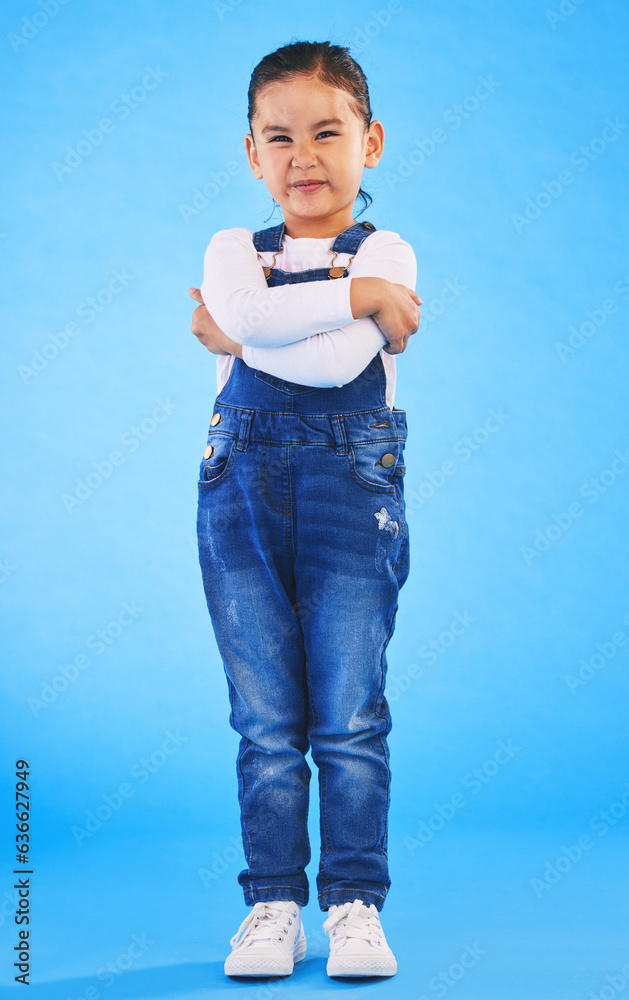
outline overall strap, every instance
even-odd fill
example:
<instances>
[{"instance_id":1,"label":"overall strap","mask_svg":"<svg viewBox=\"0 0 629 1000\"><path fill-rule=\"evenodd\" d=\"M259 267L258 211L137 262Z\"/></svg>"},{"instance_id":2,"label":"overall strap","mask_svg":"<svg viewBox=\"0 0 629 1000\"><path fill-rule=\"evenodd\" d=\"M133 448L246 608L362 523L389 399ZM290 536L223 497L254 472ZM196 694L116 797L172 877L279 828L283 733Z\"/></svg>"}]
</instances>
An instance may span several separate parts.
<instances>
[{"instance_id":1,"label":"overall strap","mask_svg":"<svg viewBox=\"0 0 629 1000\"><path fill-rule=\"evenodd\" d=\"M254 232L253 237L254 247L260 252L268 251L275 252L281 250L285 226L284 221L278 225Z\"/></svg>"},{"instance_id":2,"label":"overall strap","mask_svg":"<svg viewBox=\"0 0 629 1000\"><path fill-rule=\"evenodd\" d=\"M331 278L344 277L348 276L347 265L343 267L334 263L339 253L346 253L354 256L362 243L376 228L371 222L363 221L354 224L338 234L330 249L332 255L330 267L316 270L321 271L320 278ZM273 252L277 257L282 251L285 228L285 221L278 225L254 232L252 237L254 245L258 253L268 251ZM290 274L272 266L263 268L268 282L270 277L274 284L302 280L298 278L295 272L291 278L280 278L285 274Z\"/></svg>"},{"instance_id":3,"label":"overall strap","mask_svg":"<svg viewBox=\"0 0 629 1000\"><path fill-rule=\"evenodd\" d=\"M346 229L337 236L331 248L332 252L355 254L358 249L364 240L371 232L376 231L376 227L370 222L369 221L358 222Z\"/></svg>"}]
</instances>

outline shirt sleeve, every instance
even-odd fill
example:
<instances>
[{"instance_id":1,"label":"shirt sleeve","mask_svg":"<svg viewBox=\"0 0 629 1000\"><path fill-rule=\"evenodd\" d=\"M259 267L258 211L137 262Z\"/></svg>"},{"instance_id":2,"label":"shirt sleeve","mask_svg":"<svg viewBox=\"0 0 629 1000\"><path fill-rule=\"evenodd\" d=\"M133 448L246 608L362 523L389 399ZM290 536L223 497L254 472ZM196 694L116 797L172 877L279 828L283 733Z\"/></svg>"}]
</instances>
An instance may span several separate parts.
<instances>
[{"instance_id":1,"label":"shirt sleeve","mask_svg":"<svg viewBox=\"0 0 629 1000\"><path fill-rule=\"evenodd\" d=\"M249 230L242 227L215 232L206 250L204 260L204 276L201 288L203 300L216 323L226 335L242 345L272 347L289 344L323 331L334 329L355 321L351 311L349 279L344 279L288 284L269 288Z\"/></svg>"},{"instance_id":2,"label":"shirt sleeve","mask_svg":"<svg viewBox=\"0 0 629 1000\"><path fill-rule=\"evenodd\" d=\"M296 383L321 387L341 386L354 379L364 369L374 356L388 341L372 317L364 317L332 331L325 331L286 346L272 348L243 346L243 360L247 365ZM395 233L377 230L378 240L375 233L365 240L349 267L350 277L337 281L349 283L351 276L382 277L414 289L417 275L417 262L412 247ZM360 253L366 247L374 239L369 255ZM323 282L311 282L314 287Z\"/></svg>"}]
</instances>

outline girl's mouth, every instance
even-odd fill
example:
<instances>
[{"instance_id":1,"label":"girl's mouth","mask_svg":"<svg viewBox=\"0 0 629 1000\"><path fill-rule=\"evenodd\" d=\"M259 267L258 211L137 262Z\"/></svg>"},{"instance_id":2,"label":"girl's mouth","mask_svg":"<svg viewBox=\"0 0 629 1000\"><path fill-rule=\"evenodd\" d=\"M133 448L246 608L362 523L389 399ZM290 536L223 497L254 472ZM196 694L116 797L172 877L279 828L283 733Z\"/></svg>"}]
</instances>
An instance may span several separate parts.
<instances>
[{"instance_id":1,"label":"girl's mouth","mask_svg":"<svg viewBox=\"0 0 629 1000\"><path fill-rule=\"evenodd\" d=\"M321 181L313 181L311 182L301 182L297 184L293 185L298 191L305 192L313 192L319 190L323 186L325 182Z\"/></svg>"}]
</instances>

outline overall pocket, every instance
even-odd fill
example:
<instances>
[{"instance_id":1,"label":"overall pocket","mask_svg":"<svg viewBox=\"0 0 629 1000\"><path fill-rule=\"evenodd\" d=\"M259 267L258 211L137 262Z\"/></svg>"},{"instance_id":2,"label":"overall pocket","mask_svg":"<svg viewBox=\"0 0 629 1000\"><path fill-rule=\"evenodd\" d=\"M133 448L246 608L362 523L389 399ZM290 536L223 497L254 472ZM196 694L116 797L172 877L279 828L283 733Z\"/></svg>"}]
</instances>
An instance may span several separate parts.
<instances>
[{"instance_id":1,"label":"overall pocket","mask_svg":"<svg viewBox=\"0 0 629 1000\"><path fill-rule=\"evenodd\" d=\"M316 387L304 385L281 379L263 371L259 370L254 370L255 377L265 382L274 388L279 390L289 395L294 395L316 391Z\"/></svg>"},{"instance_id":2,"label":"overall pocket","mask_svg":"<svg viewBox=\"0 0 629 1000\"><path fill-rule=\"evenodd\" d=\"M199 469L198 485L201 490L214 488L224 481L228 476L235 460L237 438L233 435L212 431L208 436L208 441Z\"/></svg>"},{"instance_id":3,"label":"overall pocket","mask_svg":"<svg viewBox=\"0 0 629 1000\"><path fill-rule=\"evenodd\" d=\"M371 491L392 494L396 493L396 477L404 474L403 455L404 442L400 439L378 440L348 443L348 460L351 477L361 486Z\"/></svg>"}]
</instances>

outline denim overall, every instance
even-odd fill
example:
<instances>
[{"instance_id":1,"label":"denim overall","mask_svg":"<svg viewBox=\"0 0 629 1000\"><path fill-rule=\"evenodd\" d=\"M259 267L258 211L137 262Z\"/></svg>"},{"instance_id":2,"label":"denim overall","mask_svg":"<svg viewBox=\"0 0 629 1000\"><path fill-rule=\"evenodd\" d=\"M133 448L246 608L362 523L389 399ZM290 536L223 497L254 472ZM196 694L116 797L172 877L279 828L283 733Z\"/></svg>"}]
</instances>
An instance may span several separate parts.
<instances>
[{"instance_id":1,"label":"denim overall","mask_svg":"<svg viewBox=\"0 0 629 1000\"><path fill-rule=\"evenodd\" d=\"M238 792L246 867L238 876L247 905L277 899L308 903L309 889L305 869L311 858L307 821L311 772L305 756L309 748L318 769L321 851L317 882L320 909L359 898L381 910L390 885L387 855L387 820L390 792L388 735L392 720L384 693L387 664L385 651L394 629L399 591L409 572L409 545L403 489L406 412L386 405L386 375L379 352L354 380L340 387L320 388L293 383L252 368L237 357L215 404L199 474L197 527L200 564L207 604L228 684L231 726L241 735L237 760ZM357 222L337 236L332 251L354 254L375 227ZM271 267L268 285L329 279L329 267L288 273ZM257 251L281 251L283 223L252 235ZM334 277L348 277L347 269L336 267Z\"/></svg>"}]
</instances>

